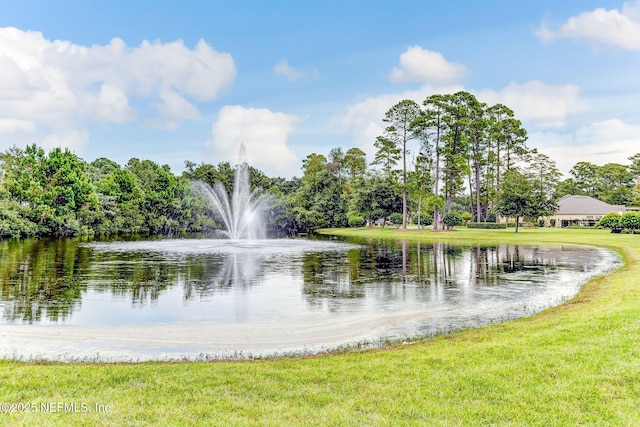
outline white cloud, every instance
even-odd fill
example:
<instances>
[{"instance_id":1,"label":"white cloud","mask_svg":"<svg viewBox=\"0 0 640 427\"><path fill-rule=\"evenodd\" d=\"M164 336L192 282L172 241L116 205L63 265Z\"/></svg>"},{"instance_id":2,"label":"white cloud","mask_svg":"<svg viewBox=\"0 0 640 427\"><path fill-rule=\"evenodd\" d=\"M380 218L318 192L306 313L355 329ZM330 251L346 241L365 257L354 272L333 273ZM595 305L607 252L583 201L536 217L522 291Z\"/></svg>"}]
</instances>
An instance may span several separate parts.
<instances>
[{"instance_id":1,"label":"white cloud","mask_svg":"<svg viewBox=\"0 0 640 427\"><path fill-rule=\"evenodd\" d=\"M290 81L295 81L304 77L304 72L293 68L289 65L287 60L283 59L278 63L274 67L274 73L277 75L282 75L286 77Z\"/></svg>"},{"instance_id":2,"label":"white cloud","mask_svg":"<svg viewBox=\"0 0 640 427\"><path fill-rule=\"evenodd\" d=\"M354 143L368 153L375 153L374 144L376 137L382 134L384 129L383 119L386 111L396 103L404 99L411 99L421 105L426 98L433 94L445 94L465 90L472 92L480 101L490 105L501 103L513 109L517 118L536 128L561 128L565 126L568 116L586 110L586 102L580 96L580 89L574 85L551 85L536 80L522 84L512 82L500 90L488 89L477 91L466 89L461 84L438 85L424 84L419 89L400 93L385 94L366 98L348 107L344 113L333 118L332 125L340 130L351 133ZM436 57L442 58L440 70L447 70L446 62L440 54L424 50L414 46L401 55L402 69L394 68L391 74L393 78L400 79L418 75L420 58ZM458 69L466 72L466 68L460 65ZM410 69L416 69L415 73L409 73ZM455 75L454 71L444 75Z\"/></svg>"},{"instance_id":3,"label":"white cloud","mask_svg":"<svg viewBox=\"0 0 640 427\"><path fill-rule=\"evenodd\" d=\"M289 136L301 119L294 115L290 115L265 109L247 108L240 106L225 106L220 110L217 121L213 123L211 136L207 143L212 159L219 161L226 160L237 164L240 146L244 143L246 150L246 162L268 174L285 175L292 175L298 172L299 166L297 157L287 144Z\"/></svg>"},{"instance_id":4,"label":"white cloud","mask_svg":"<svg viewBox=\"0 0 640 427\"><path fill-rule=\"evenodd\" d=\"M550 131L544 132L536 132L529 134L528 145L548 155L557 162L558 167L565 175L578 161L585 161L600 165L611 163L629 164L628 158L640 151L640 125L629 124L617 119L610 119L590 124L571 132L562 133Z\"/></svg>"},{"instance_id":5,"label":"white cloud","mask_svg":"<svg viewBox=\"0 0 640 427\"><path fill-rule=\"evenodd\" d=\"M341 131L350 133L354 144L371 155L375 152L374 144L377 136L382 135L385 127L383 120L386 113L392 106L404 99L410 99L421 105L428 96L438 93L453 93L465 89L461 86L448 86L436 87L429 85L423 85L420 89L393 94L388 94L372 97L368 97L348 107L344 113L332 119L331 125Z\"/></svg>"},{"instance_id":6,"label":"white cloud","mask_svg":"<svg viewBox=\"0 0 640 427\"><path fill-rule=\"evenodd\" d=\"M150 122L156 126L167 129L176 129L183 120L197 120L201 118L201 114L196 107L174 91L170 90L163 90L159 96L162 101L157 107L159 114L159 118Z\"/></svg>"},{"instance_id":7,"label":"white cloud","mask_svg":"<svg viewBox=\"0 0 640 427\"><path fill-rule=\"evenodd\" d=\"M71 149L70 150L77 153L83 150L89 139L89 134L86 130L66 129L59 129L55 132L46 136L37 144L46 150L51 150L58 147Z\"/></svg>"},{"instance_id":8,"label":"white cloud","mask_svg":"<svg viewBox=\"0 0 640 427\"><path fill-rule=\"evenodd\" d=\"M26 132L30 132L35 131L36 127L34 123L30 121L26 120L12 119L0 119L0 134L7 133Z\"/></svg>"},{"instance_id":9,"label":"white cloud","mask_svg":"<svg viewBox=\"0 0 640 427\"><path fill-rule=\"evenodd\" d=\"M399 83L421 83L444 84L453 83L457 82L467 74L468 70L463 65L449 62L445 59L443 55L437 52L426 50L419 46L414 46L408 48L405 52L400 55L399 63L399 67L394 67L391 72L389 77L392 82Z\"/></svg>"},{"instance_id":10,"label":"white cloud","mask_svg":"<svg viewBox=\"0 0 640 427\"><path fill-rule=\"evenodd\" d=\"M122 89L117 86L106 83L100 86L100 91L96 94L87 92L78 94L77 97L82 108L79 110L78 114L92 119L99 122L121 124L136 119L136 113L129 104L127 95Z\"/></svg>"},{"instance_id":11,"label":"white cloud","mask_svg":"<svg viewBox=\"0 0 640 427\"><path fill-rule=\"evenodd\" d=\"M611 46L627 50L640 50L640 1L625 2L621 10L614 9L608 10L600 8L571 17L555 31L549 28L545 22L535 33L540 38L545 41L551 41L559 39L574 39L584 41L594 48L599 48Z\"/></svg>"},{"instance_id":12,"label":"white cloud","mask_svg":"<svg viewBox=\"0 0 640 427\"><path fill-rule=\"evenodd\" d=\"M580 98L580 91L577 86L568 84L562 85L552 85L537 81L532 81L523 84L511 83L501 90L485 89L475 93L479 100L490 105L501 103L512 109L518 119L528 122L538 127L549 128L564 128L568 115L586 110L586 102Z\"/></svg>"},{"instance_id":13,"label":"white cloud","mask_svg":"<svg viewBox=\"0 0 640 427\"><path fill-rule=\"evenodd\" d=\"M282 59L281 61L274 66L273 70L276 75L283 75L291 82L306 78L315 78L318 74L316 70L310 72L306 72L302 70L291 67L286 59Z\"/></svg>"},{"instance_id":14,"label":"white cloud","mask_svg":"<svg viewBox=\"0 0 640 427\"><path fill-rule=\"evenodd\" d=\"M190 100L209 101L218 97L221 92L232 84L236 71L231 55L216 51L202 39L192 49L177 41L167 43L143 41L138 47L128 47L121 39L115 38L106 45L81 46L68 41L46 39L42 33L8 27L0 29L0 68L3 74L0 83L0 132L30 131L31 142L46 138L48 142L55 139L53 135L68 136L74 139L73 145L88 138L86 131L89 122L120 124L137 120L162 121L166 127L174 127L183 120L201 118L198 109Z\"/></svg>"}]
</instances>

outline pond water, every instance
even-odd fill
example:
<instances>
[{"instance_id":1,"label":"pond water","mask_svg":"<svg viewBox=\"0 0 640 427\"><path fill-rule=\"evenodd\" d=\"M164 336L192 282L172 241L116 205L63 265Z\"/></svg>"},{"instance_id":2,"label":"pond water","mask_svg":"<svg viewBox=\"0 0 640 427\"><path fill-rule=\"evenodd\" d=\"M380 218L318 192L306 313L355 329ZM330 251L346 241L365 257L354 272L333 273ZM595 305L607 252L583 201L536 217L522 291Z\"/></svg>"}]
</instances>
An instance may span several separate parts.
<instances>
[{"instance_id":1,"label":"pond water","mask_svg":"<svg viewBox=\"0 0 640 427\"><path fill-rule=\"evenodd\" d=\"M313 353L355 343L377 345L384 340L423 336L526 316L571 298L590 277L608 272L620 265L619 255L605 249L567 245L551 247L513 246L461 246L444 243L421 244L396 241L317 239L286 239L245 242L194 238L128 241L86 242L75 240L0 241L0 356L27 359L133 361L137 360L184 359L262 356L291 352Z\"/></svg>"}]
</instances>

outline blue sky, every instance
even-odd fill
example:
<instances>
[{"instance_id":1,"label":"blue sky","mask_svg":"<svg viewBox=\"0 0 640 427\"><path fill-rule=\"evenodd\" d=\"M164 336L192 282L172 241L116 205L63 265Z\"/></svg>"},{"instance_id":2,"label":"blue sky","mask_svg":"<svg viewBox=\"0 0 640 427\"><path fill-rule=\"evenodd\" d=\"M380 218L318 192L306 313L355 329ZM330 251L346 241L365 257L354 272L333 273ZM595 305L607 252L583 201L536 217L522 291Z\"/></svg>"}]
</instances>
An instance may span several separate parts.
<instances>
[{"instance_id":1,"label":"blue sky","mask_svg":"<svg viewBox=\"0 0 640 427\"><path fill-rule=\"evenodd\" d=\"M0 25L0 149L36 143L48 149L64 145L88 161L104 156L123 164L132 156L170 165L174 173L183 170L185 160L213 163L237 160L238 144L245 143L249 162L271 176L300 176L302 160L312 152L327 154L333 147L361 147L372 159L374 138L382 132L384 111L405 97L421 102L430 94L466 90L488 104L505 103L522 120L529 134L528 145L550 155L565 174L578 161L627 163L627 158L640 151L640 119L637 106L640 93L640 1L446 1L326 1L322 2L114 1L106 2L1 0Z\"/></svg>"}]
</instances>

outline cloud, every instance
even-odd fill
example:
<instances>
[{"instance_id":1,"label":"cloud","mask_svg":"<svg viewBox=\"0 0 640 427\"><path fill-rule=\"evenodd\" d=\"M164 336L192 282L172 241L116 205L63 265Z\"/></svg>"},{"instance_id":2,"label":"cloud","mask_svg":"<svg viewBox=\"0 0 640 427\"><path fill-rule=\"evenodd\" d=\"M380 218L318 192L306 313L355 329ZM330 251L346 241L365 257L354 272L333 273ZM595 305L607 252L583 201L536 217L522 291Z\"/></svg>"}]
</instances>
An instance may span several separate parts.
<instances>
[{"instance_id":1,"label":"cloud","mask_svg":"<svg viewBox=\"0 0 640 427\"><path fill-rule=\"evenodd\" d=\"M98 122L120 124L128 122L136 119L136 112L129 104L128 96L122 89L117 86L106 83L101 85L98 93L84 92L77 93L77 99L82 107L78 112L79 115L90 118Z\"/></svg>"},{"instance_id":2,"label":"cloud","mask_svg":"<svg viewBox=\"0 0 640 427\"><path fill-rule=\"evenodd\" d=\"M201 118L201 114L196 107L174 91L170 90L163 90L158 97L163 101L158 104L157 109L160 117L150 122L155 126L166 129L176 129L183 120L197 120Z\"/></svg>"},{"instance_id":3,"label":"cloud","mask_svg":"<svg viewBox=\"0 0 640 427\"><path fill-rule=\"evenodd\" d=\"M399 63L399 67L394 67L389 76L390 80L395 83L421 83L444 84L455 83L467 75L468 71L463 65L449 62L445 59L443 55L437 52L426 50L419 46L414 46L408 48L405 52L400 55Z\"/></svg>"},{"instance_id":4,"label":"cloud","mask_svg":"<svg viewBox=\"0 0 640 427\"><path fill-rule=\"evenodd\" d=\"M51 150L58 147L68 148L74 152L79 152L85 147L89 139L89 134L86 130L68 129L58 129L56 132L45 136L40 140L38 145L47 150Z\"/></svg>"},{"instance_id":5,"label":"cloud","mask_svg":"<svg viewBox=\"0 0 640 427\"><path fill-rule=\"evenodd\" d=\"M354 144L372 156L375 151L374 144L377 136L382 135L385 127L383 120L387 111L394 105L404 99L410 99L421 105L428 96L438 93L453 93L465 89L461 86L439 86L423 85L420 89L376 96L369 96L346 108L346 110L331 120L331 126L341 132L349 133Z\"/></svg>"},{"instance_id":6,"label":"cloud","mask_svg":"<svg viewBox=\"0 0 640 427\"><path fill-rule=\"evenodd\" d=\"M538 81L532 81L521 84L512 82L500 90L491 89L477 90L466 89L460 84L450 82L441 78L437 84L423 84L420 89L367 97L346 108L344 112L334 117L331 122L332 126L343 132L350 133L354 143L368 153L374 153L375 138L383 133L384 127L383 119L387 110L403 99L413 100L421 105L426 98L433 94L448 94L466 90L474 94L480 101L490 105L501 103L514 110L516 117L530 126L541 129L550 128L564 128L568 116L586 110L587 102L581 98L579 87L570 84L560 85L553 85ZM420 47L411 47L401 55L400 64L406 66L402 69L394 68L391 73L392 79L409 78L412 74L408 71L413 67L416 71L414 75L418 73L417 59L432 57L441 59L444 65L439 68L445 70L447 64L442 55L425 50ZM466 71L465 66L459 65L457 69ZM443 74L451 76L456 73Z\"/></svg>"},{"instance_id":7,"label":"cloud","mask_svg":"<svg viewBox=\"0 0 640 427\"><path fill-rule=\"evenodd\" d=\"M33 132L36 128L35 123L27 120L11 119L0 119L0 134L6 133L27 132Z\"/></svg>"},{"instance_id":8,"label":"cloud","mask_svg":"<svg viewBox=\"0 0 640 427\"><path fill-rule=\"evenodd\" d=\"M308 78L315 78L318 74L316 70L310 71L312 72L307 72L291 67L286 59L282 59L280 62L275 65L273 70L276 75L282 75L286 77L290 82L294 82L301 79Z\"/></svg>"},{"instance_id":9,"label":"cloud","mask_svg":"<svg viewBox=\"0 0 640 427\"><path fill-rule=\"evenodd\" d=\"M573 39L586 42L595 49L611 46L626 50L640 50L640 1L625 2L621 10L614 9L608 10L600 8L571 17L555 31L549 28L548 24L544 23L535 32L536 36L547 42L559 39Z\"/></svg>"},{"instance_id":10,"label":"cloud","mask_svg":"<svg viewBox=\"0 0 640 427\"><path fill-rule=\"evenodd\" d=\"M375 151L374 144L377 136L382 135L385 127L383 119L387 111L398 102L405 99L410 99L421 105L428 96L439 93L454 93L465 89L457 81L467 73L467 69L463 65L450 63L439 53L426 50L419 46L409 47L400 57L400 68L394 67L389 75L392 82L423 82L422 86L418 89L372 96L367 96L349 106L340 114L333 117L330 123L332 127L340 132L349 134L354 144L372 156Z\"/></svg>"},{"instance_id":11,"label":"cloud","mask_svg":"<svg viewBox=\"0 0 640 427\"><path fill-rule=\"evenodd\" d=\"M176 127L182 120L200 119L200 113L192 101L205 102L216 98L233 83L236 72L231 54L218 52L202 40L190 49L181 40L167 43L143 41L138 47L128 47L120 38L115 38L105 45L80 46L69 41L46 39L42 33L7 27L0 29L0 67L2 74L0 81L0 140L3 133L20 131L29 133L30 142L44 138L54 139L46 135L85 135L74 138L74 142L89 139L86 130L89 123L121 124L134 121L161 121L168 127Z\"/></svg>"},{"instance_id":12,"label":"cloud","mask_svg":"<svg viewBox=\"0 0 640 427\"><path fill-rule=\"evenodd\" d=\"M586 110L586 101L580 98L580 91L578 87L570 84L560 85L552 85L537 81L531 81L523 84L510 83L504 88L500 90L487 89L475 92L478 99L490 105L500 103L504 104L514 111L516 118L542 128L564 128L568 115Z\"/></svg>"},{"instance_id":13,"label":"cloud","mask_svg":"<svg viewBox=\"0 0 640 427\"><path fill-rule=\"evenodd\" d=\"M585 161L600 165L611 163L629 164L628 158L640 151L640 125L629 124L618 119L609 119L578 128L574 131L561 133L550 131L529 133L528 145L548 155L557 162L558 168L567 175L569 171L578 161Z\"/></svg>"},{"instance_id":14,"label":"cloud","mask_svg":"<svg viewBox=\"0 0 640 427\"><path fill-rule=\"evenodd\" d=\"M287 144L289 136L301 119L294 115L290 115L265 109L247 108L240 106L225 106L220 111L217 119L212 126L211 137L206 143L211 153L210 157L219 161L226 160L237 164L240 146L244 143L246 150L246 162L268 174L293 175L298 171L299 166L297 157Z\"/></svg>"}]
</instances>

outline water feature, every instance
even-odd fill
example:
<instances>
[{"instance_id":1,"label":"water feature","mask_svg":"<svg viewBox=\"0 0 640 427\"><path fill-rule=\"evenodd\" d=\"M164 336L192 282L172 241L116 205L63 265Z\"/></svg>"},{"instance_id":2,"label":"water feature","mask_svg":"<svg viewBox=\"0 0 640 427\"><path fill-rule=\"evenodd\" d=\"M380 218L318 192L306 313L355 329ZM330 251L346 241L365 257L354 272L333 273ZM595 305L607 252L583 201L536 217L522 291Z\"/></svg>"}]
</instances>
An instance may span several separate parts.
<instances>
[{"instance_id":1,"label":"water feature","mask_svg":"<svg viewBox=\"0 0 640 427\"><path fill-rule=\"evenodd\" d=\"M390 241L279 239L233 242L226 239L187 238L128 241L90 242L63 240L0 241L0 355L19 358L133 360L211 357L288 352L314 352L364 340L399 339L491 323L529 314L571 298L587 279L617 266L620 258L610 250L574 246L536 247L507 245L489 246L459 246L442 243L424 244Z\"/></svg>"},{"instance_id":2,"label":"water feature","mask_svg":"<svg viewBox=\"0 0 640 427\"><path fill-rule=\"evenodd\" d=\"M233 191L231 202L223 184L218 182L211 187L203 183L195 183L196 188L201 194L205 195L210 205L215 209L215 213L223 222L225 229L219 231L225 236L233 241L244 239L252 240L265 237L264 230L264 221L261 213L269 199L260 189L250 190L249 173L249 165L244 161L244 145L240 147L240 163L235 167Z\"/></svg>"}]
</instances>

